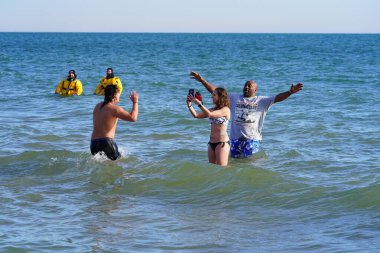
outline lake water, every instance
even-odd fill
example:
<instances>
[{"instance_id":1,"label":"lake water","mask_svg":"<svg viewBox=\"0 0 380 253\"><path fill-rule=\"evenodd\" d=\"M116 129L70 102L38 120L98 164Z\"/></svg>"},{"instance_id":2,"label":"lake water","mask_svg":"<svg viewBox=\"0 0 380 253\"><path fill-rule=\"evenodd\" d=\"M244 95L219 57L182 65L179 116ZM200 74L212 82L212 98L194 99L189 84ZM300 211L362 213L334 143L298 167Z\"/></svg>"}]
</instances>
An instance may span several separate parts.
<instances>
[{"instance_id":1,"label":"lake water","mask_svg":"<svg viewBox=\"0 0 380 253\"><path fill-rule=\"evenodd\" d=\"M376 252L380 251L380 44L380 35L318 34L212 34L0 33L0 84L2 88L0 123L0 252ZM189 88L200 89L207 107L212 107L211 97L200 84L188 77L191 70L200 72L207 80L232 92L242 92L244 81L255 79L259 86L258 95L274 95L287 90L293 82L304 82L303 90L271 108L264 123L262 151L250 159L231 159L228 167L221 167L207 163L207 148L209 125L207 120L193 119L187 109L185 99ZM136 90L140 95L140 111L137 123L118 121L116 140L123 155L122 159L112 162L90 154L89 147L92 125L92 109L103 98L91 95L108 67L112 67L124 86L120 105L130 111L129 90ZM84 86L84 95L77 97L61 97L54 94L55 86L66 76L69 69L75 69Z\"/></svg>"}]
</instances>

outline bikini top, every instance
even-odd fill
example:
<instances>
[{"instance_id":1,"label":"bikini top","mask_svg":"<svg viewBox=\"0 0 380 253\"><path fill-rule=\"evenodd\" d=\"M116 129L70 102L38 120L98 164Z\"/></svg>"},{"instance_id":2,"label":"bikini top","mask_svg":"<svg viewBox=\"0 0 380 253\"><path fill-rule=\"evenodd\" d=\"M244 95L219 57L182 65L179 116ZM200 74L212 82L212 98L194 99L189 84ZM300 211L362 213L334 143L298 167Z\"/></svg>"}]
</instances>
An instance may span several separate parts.
<instances>
[{"instance_id":1,"label":"bikini top","mask_svg":"<svg viewBox=\"0 0 380 253\"><path fill-rule=\"evenodd\" d=\"M222 124L227 125L229 120L224 117L221 117L217 118L209 118L210 125L211 124L215 124L220 125Z\"/></svg>"}]
</instances>

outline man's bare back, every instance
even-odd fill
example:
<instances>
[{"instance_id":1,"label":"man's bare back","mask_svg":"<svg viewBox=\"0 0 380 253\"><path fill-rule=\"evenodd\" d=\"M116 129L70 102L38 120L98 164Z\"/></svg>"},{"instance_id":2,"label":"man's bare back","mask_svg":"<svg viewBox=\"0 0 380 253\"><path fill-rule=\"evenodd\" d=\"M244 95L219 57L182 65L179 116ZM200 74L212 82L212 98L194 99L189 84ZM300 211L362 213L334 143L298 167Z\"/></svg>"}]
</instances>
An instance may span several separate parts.
<instances>
[{"instance_id":1,"label":"man's bare back","mask_svg":"<svg viewBox=\"0 0 380 253\"><path fill-rule=\"evenodd\" d=\"M104 105L103 106L103 102L97 104L94 109L93 114L93 131L91 139L106 138L106 137L110 138L114 138L117 122L119 118L123 120L134 122L137 120L138 112L138 93L133 93L130 97L133 103L132 113L130 113L119 106L116 105L119 101L120 94L117 94L114 101L113 101Z\"/></svg>"},{"instance_id":2,"label":"man's bare back","mask_svg":"<svg viewBox=\"0 0 380 253\"><path fill-rule=\"evenodd\" d=\"M118 106L111 104L107 104L105 105L101 108L102 103L97 104L93 112L93 131L91 139L105 138L106 137L110 138L114 138L115 134L116 127L118 119L119 118L114 115L116 115L116 111Z\"/></svg>"},{"instance_id":3,"label":"man's bare back","mask_svg":"<svg viewBox=\"0 0 380 253\"><path fill-rule=\"evenodd\" d=\"M136 122L138 115L138 95L135 91L131 93L130 98L133 104L131 113L116 105L119 102L120 94L116 86L110 85L105 88L105 97L104 102L98 103L93 110L93 130L91 140L91 147L90 145L91 153L94 155L102 151L106 154L109 159L116 160L120 155L118 148L114 140L117 123L119 118L126 121Z\"/></svg>"}]
</instances>

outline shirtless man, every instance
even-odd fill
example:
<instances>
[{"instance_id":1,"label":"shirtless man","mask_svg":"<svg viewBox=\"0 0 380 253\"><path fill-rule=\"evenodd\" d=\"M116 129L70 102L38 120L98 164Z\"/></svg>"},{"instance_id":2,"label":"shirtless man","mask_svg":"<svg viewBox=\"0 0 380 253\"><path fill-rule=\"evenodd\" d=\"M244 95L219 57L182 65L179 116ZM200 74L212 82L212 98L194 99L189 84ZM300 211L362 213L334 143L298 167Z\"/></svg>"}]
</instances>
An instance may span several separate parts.
<instances>
[{"instance_id":1,"label":"shirtless man","mask_svg":"<svg viewBox=\"0 0 380 253\"><path fill-rule=\"evenodd\" d=\"M93 155L97 154L99 152L103 151L109 159L114 160L118 159L121 156L118 150L118 146L114 140L115 132L117 124L119 118L123 120L133 122L137 121L138 115L138 101L139 95L135 92L131 92L130 98L133 103L133 105L131 113L116 105L119 101L120 93L116 85L108 85L105 89L105 93L104 102L98 103L95 107L93 113L93 129L90 148Z\"/></svg>"}]
</instances>

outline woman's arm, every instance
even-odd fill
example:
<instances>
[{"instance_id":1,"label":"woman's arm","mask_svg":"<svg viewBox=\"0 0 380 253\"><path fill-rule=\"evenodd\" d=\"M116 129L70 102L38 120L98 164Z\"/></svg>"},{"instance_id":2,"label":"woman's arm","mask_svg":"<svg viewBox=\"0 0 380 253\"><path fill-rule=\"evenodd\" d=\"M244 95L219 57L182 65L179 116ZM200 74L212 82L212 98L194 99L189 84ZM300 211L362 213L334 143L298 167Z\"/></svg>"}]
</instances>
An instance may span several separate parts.
<instances>
[{"instance_id":1,"label":"woman's arm","mask_svg":"<svg viewBox=\"0 0 380 253\"><path fill-rule=\"evenodd\" d=\"M229 119L230 115L230 110L228 107L224 107L220 109L211 111L202 104L202 102L197 99L193 97L192 96L192 101L196 104L197 104L200 109L201 109L205 116L205 117L212 118L225 117Z\"/></svg>"},{"instance_id":2,"label":"woman's arm","mask_svg":"<svg viewBox=\"0 0 380 253\"><path fill-rule=\"evenodd\" d=\"M191 101L192 98L189 94L186 100L187 106L190 112L194 118L205 118L207 117L204 112L197 113L193 107Z\"/></svg>"},{"instance_id":3,"label":"woman's arm","mask_svg":"<svg viewBox=\"0 0 380 253\"><path fill-rule=\"evenodd\" d=\"M207 108L200 104L200 106L198 105L208 118L215 118L226 117L228 120L230 117L230 109L228 107L224 107L220 109L211 111Z\"/></svg>"}]
</instances>

